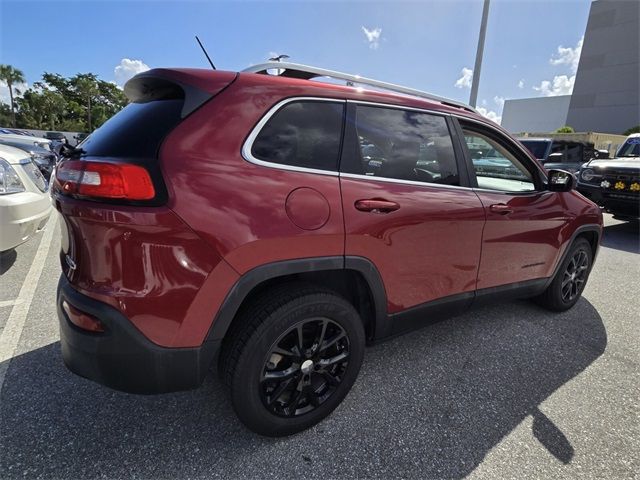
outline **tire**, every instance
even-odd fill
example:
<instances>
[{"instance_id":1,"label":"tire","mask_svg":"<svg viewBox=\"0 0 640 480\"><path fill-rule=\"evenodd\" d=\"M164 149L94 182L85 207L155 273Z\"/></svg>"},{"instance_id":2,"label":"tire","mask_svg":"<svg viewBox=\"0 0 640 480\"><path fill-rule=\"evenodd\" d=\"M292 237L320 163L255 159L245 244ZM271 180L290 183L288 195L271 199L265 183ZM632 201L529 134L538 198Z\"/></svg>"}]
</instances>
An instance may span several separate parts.
<instances>
[{"instance_id":1,"label":"tire","mask_svg":"<svg viewBox=\"0 0 640 480\"><path fill-rule=\"evenodd\" d=\"M275 437L289 435L305 430L328 416L346 396L356 379L364 357L365 333L361 319L351 304L334 292L316 287L287 284L264 292L242 311L234 323L235 327L223 347L221 362L221 375L230 388L233 407L240 420L251 430L262 435Z\"/></svg>"},{"instance_id":2,"label":"tire","mask_svg":"<svg viewBox=\"0 0 640 480\"><path fill-rule=\"evenodd\" d=\"M552 281L547 288L540 296L535 299L536 303L552 311L565 311L571 308L579 299L583 291L592 267L593 255L590 243L585 238L579 238L575 240Z\"/></svg>"}]
</instances>

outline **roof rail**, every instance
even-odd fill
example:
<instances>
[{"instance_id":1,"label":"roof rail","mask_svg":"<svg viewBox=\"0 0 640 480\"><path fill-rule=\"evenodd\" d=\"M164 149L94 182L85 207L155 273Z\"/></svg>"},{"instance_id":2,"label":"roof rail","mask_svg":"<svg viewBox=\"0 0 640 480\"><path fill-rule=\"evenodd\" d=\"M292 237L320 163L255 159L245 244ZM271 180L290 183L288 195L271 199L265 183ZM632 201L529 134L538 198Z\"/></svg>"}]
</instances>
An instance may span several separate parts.
<instances>
[{"instance_id":1,"label":"roof rail","mask_svg":"<svg viewBox=\"0 0 640 480\"><path fill-rule=\"evenodd\" d=\"M390 83L368 78L307 65L285 62L267 62L248 67L242 71L246 73L255 73L266 74L268 70L280 70L278 76L291 78L306 79L311 79L319 77L327 77L342 80L356 84L366 85L402 94L423 98L440 102L444 104L461 108L473 112L477 112L474 108L465 103L439 96L426 92Z\"/></svg>"}]
</instances>

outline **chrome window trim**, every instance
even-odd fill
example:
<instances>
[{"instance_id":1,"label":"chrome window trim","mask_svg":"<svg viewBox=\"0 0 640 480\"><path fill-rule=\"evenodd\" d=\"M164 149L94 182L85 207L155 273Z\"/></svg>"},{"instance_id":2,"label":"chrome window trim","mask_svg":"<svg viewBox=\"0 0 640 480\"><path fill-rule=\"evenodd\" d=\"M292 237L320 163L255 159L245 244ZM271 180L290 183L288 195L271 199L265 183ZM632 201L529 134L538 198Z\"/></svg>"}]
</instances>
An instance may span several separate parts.
<instances>
[{"instance_id":1,"label":"chrome window trim","mask_svg":"<svg viewBox=\"0 0 640 480\"><path fill-rule=\"evenodd\" d=\"M375 181L381 182L418 186L427 187L431 187L462 190L474 190L470 187L451 185L417 181L405 180L386 177L370 176L358 174L346 173L340 172L340 178L345 178Z\"/></svg>"},{"instance_id":2,"label":"chrome window trim","mask_svg":"<svg viewBox=\"0 0 640 480\"><path fill-rule=\"evenodd\" d=\"M243 158L250 163L264 167L296 172L317 174L338 177L340 173L336 170L324 170L283 164L262 160L255 157L252 153L253 144L258 135L272 116L287 104L298 101L308 101L334 103L343 103L346 109L346 100L342 99L322 97L312 97L305 96L301 97L291 97L280 101L270 108L263 116L253 129L243 144L241 153Z\"/></svg>"}]
</instances>

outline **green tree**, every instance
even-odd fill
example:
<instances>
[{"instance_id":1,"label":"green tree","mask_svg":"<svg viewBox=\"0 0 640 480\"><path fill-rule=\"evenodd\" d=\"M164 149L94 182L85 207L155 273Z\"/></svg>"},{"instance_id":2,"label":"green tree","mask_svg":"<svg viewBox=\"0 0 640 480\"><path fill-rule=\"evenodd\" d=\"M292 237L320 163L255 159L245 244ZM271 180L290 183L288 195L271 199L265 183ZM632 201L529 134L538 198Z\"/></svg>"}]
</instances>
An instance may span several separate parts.
<instances>
[{"instance_id":1,"label":"green tree","mask_svg":"<svg viewBox=\"0 0 640 480\"><path fill-rule=\"evenodd\" d=\"M99 93L99 89L97 83L97 77L93 74L79 74L72 80L74 85L76 93L78 94L82 102L85 106L87 114L87 128L90 133L93 130L92 125L92 102Z\"/></svg>"},{"instance_id":2,"label":"green tree","mask_svg":"<svg viewBox=\"0 0 640 480\"><path fill-rule=\"evenodd\" d=\"M565 126L559 128L554 132L557 133L575 133L574 129L570 126L565 125Z\"/></svg>"},{"instance_id":3,"label":"green tree","mask_svg":"<svg viewBox=\"0 0 640 480\"><path fill-rule=\"evenodd\" d=\"M11 116L12 126L15 128L16 124L15 105L13 88L16 83L25 83L25 78L23 72L10 65L2 64L0 66L0 80L6 82L9 90L10 98ZM21 93L18 90L17 93Z\"/></svg>"},{"instance_id":4,"label":"green tree","mask_svg":"<svg viewBox=\"0 0 640 480\"><path fill-rule=\"evenodd\" d=\"M633 134L634 133L640 133L640 125L638 125L636 126L628 129L622 134L626 136Z\"/></svg>"},{"instance_id":5,"label":"green tree","mask_svg":"<svg viewBox=\"0 0 640 480\"><path fill-rule=\"evenodd\" d=\"M33 88L28 89L17 102L18 124L24 128L51 129L57 130L89 132L101 125L126 105L127 100L123 92L115 84L101 80L94 74L86 73L77 75L67 78L55 73L45 72L42 76L42 80L33 84Z\"/></svg>"}]
</instances>

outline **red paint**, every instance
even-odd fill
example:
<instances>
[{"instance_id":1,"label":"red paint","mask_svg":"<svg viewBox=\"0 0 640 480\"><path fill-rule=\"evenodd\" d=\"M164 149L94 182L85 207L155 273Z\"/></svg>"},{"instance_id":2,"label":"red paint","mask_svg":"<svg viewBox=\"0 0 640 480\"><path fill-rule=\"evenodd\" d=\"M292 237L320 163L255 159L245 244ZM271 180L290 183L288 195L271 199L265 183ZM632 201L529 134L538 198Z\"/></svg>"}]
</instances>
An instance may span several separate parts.
<instances>
[{"instance_id":1,"label":"red paint","mask_svg":"<svg viewBox=\"0 0 640 480\"><path fill-rule=\"evenodd\" d=\"M162 346L200 346L226 296L241 274L266 263L298 258L349 255L363 256L374 262L382 277L388 300L387 311L393 313L449 295L550 275L577 226L589 223L603 223L597 207L576 193L539 192L531 195L509 195L476 191L472 189L403 184L284 170L252 164L241 157L241 148L248 134L268 109L283 99L296 96L362 100L435 110L485 121L478 115L435 102L378 92L359 92L353 88L294 79L211 71L159 69L154 74L218 95L185 118L164 140L157 160L168 195L164 207L128 206L75 200L54 191L55 204L64 217L61 260L64 272L76 290L117 308L152 341ZM67 254L77 268L68 267Z\"/></svg>"},{"instance_id":2,"label":"red paint","mask_svg":"<svg viewBox=\"0 0 640 480\"><path fill-rule=\"evenodd\" d=\"M377 267L384 281L391 314L441 297L474 290L480 253L482 228L485 217L484 209L473 191L460 189L342 178L342 187L346 229L346 255L356 255L371 259ZM362 212L355 207L355 202L367 198L375 198L398 204L400 209L387 213Z\"/></svg>"}]
</instances>

